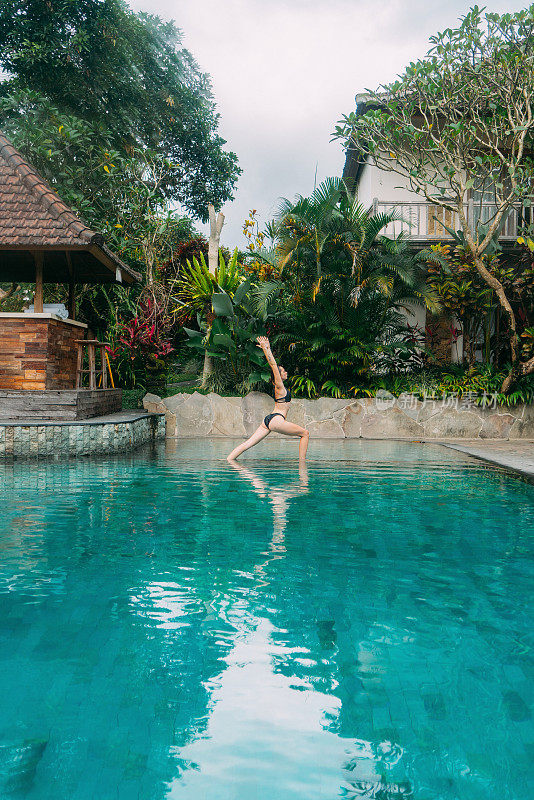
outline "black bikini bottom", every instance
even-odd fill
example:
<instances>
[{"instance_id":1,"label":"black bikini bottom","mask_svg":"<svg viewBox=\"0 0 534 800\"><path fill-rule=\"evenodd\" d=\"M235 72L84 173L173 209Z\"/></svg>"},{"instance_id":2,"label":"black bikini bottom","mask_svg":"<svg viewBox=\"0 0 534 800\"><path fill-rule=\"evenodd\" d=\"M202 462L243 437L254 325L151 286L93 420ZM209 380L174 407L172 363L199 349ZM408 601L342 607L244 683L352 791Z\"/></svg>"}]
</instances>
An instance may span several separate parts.
<instances>
[{"instance_id":1,"label":"black bikini bottom","mask_svg":"<svg viewBox=\"0 0 534 800\"><path fill-rule=\"evenodd\" d=\"M284 415L279 412L275 412L268 415L264 418L264 423L266 427L270 430L269 425L272 420L275 416L281 416L285 419Z\"/></svg>"}]
</instances>

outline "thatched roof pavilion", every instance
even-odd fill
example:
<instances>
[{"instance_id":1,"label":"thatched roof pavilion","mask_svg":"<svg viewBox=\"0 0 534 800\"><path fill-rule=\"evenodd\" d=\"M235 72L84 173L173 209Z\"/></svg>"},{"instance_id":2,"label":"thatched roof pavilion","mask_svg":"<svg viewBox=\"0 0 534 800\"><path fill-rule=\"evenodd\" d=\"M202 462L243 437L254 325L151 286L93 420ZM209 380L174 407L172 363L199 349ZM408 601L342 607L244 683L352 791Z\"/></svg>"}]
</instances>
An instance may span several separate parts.
<instances>
[{"instance_id":1,"label":"thatched roof pavilion","mask_svg":"<svg viewBox=\"0 0 534 800\"><path fill-rule=\"evenodd\" d=\"M75 388L76 374L77 340L84 337L86 325L75 321L75 302L74 291L76 283L133 283L141 277L108 248L102 235L88 228L0 132L0 282L35 283L34 313L0 313L0 390L67 390ZM68 319L63 319L52 313L45 313L43 307L43 283L64 283L69 284Z\"/></svg>"},{"instance_id":2,"label":"thatched roof pavilion","mask_svg":"<svg viewBox=\"0 0 534 800\"><path fill-rule=\"evenodd\" d=\"M106 245L102 235L88 228L60 198L0 132L0 281L35 282L39 294L39 283L112 283L117 281L131 284L141 277L125 264Z\"/></svg>"}]
</instances>

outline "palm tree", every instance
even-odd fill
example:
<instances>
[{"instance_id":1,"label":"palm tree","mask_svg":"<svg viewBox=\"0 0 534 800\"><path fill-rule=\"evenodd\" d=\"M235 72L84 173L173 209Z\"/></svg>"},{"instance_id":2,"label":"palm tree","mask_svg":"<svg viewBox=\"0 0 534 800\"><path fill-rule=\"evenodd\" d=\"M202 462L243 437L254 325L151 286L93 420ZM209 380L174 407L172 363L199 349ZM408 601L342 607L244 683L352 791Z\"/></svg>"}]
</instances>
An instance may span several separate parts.
<instances>
[{"instance_id":1,"label":"palm tree","mask_svg":"<svg viewBox=\"0 0 534 800\"><path fill-rule=\"evenodd\" d=\"M317 278L321 278L322 270L321 258L326 244L339 231L342 218L340 201L344 188L343 182L337 178L328 178L315 189L309 198L298 195L295 203L283 198L276 216L277 222L276 231L278 235L278 249L281 259L282 269L298 251L299 247L310 247L314 253L316 266Z\"/></svg>"},{"instance_id":2,"label":"palm tree","mask_svg":"<svg viewBox=\"0 0 534 800\"><path fill-rule=\"evenodd\" d=\"M330 179L317 187L310 198L299 197L293 205L285 200L279 212L277 228L277 253L281 266L281 280L262 283L255 289L256 307L264 317L271 316L280 332L279 338L295 355L295 366L302 364L318 378L320 388L329 383L328 375L340 376L345 385L351 373L368 370L376 352L385 352L393 341L398 349L399 338L406 325L401 311L408 301L422 304L431 311L440 310L436 294L426 286L425 268L429 253L414 254L403 237L394 240L384 236L383 231L396 217L393 213L374 215L354 200L341 180ZM264 257L272 259L272 251Z\"/></svg>"},{"instance_id":3,"label":"palm tree","mask_svg":"<svg viewBox=\"0 0 534 800\"><path fill-rule=\"evenodd\" d=\"M332 264L327 262L324 252L342 248L350 258L353 284L350 294L351 302L356 305L365 289L378 289L385 294L391 293L396 282L404 284L411 298L423 303L433 312L439 308L436 294L426 286L422 265L434 256L425 251L418 254L411 252L405 238L390 239L382 233L389 224L398 218L394 212L373 214L354 199L341 179L329 178L316 188L309 199L299 196L294 204L284 199L278 213L278 222L273 229L277 237L275 250L261 252L256 255L273 264L273 257L277 257L282 275L293 262L314 258L316 276L313 291L319 293L324 276L332 271ZM257 295L261 303L263 297L272 297L275 283L271 281L268 286L260 286Z\"/></svg>"},{"instance_id":4,"label":"palm tree","mask_svg":"<svg viewBox=\"0 0 534 800\"><path fill-rule=\"evenodd\" d=\"M231 298L239 286L244 280L238 262L238 252L237 247L227 264L221 252L219 252L219 264L214 274L209 269L202 252L199 259L193 257L192 263L188 260L183 268L177 281L177 292L175 298L178 305L175 312L180 320L185 321L195 316L200 317L206 325L206 342L216 315L213 309L214 295L228 294ZM212 370L211 358L206 348L204 355L204 362L202 378L202 386L206 385L207 379Z\"/></svg>"},{"instance_id":5,"label":"palm tree","mask_svg":"<svg viewBox=\"0 0 534 800\"><path fill-rule=\"evenodd\" d=\"M354 199L343 180L338 178L328 178L316 188L309 198L298 196L294 203L284 199L277 213L277 224L274 229L277 236L277 249L282 269L306 249L313 252L315 262L318 288L325 269L324 256L326 250L337 245L343 247L350 257L352 273L355 282L354 297L356 301L367 280L379 280L378 272L395 273L409 284L413 277L410 262L426 260L426 256L416 256L408 252L407 243L401 238L393 240L383 235L382 231L392 222L398 218L394 212L373 214ZM390 284L380 278L384 287ZM426 293L432 304L431 295Z\"/></svg>"}]
</instances>

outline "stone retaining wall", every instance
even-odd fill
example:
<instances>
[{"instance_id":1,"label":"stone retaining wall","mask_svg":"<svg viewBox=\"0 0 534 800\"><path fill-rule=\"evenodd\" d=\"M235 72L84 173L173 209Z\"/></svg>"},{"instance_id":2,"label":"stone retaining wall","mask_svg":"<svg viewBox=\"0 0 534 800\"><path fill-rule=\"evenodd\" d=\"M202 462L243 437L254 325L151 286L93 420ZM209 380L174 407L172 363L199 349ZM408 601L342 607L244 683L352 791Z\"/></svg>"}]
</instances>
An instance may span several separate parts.
<instances>
[{"instance_id":1,"label":"stone retaining wall","mask_svg":"<svg viewBox=\"0 0 534 800\"><path fill-rule=\"evenodd\" d=\"M321 398L314 400L297 399L292 402L289 409L288 420L308 428L312 437L321 438L423 439L461 438L472 439L534 439L534 405L482 409L459 400L456 407L441 401L419 401L409 394L396 398L384 392L381 397L352 400L346 399ZM144 406L147 411L165 413L167 437L248 436L257 428L264 417L273 410L273 398L266 394L252 392L244 397L222 397L213 393L205 395L196 392L192 394L177 394L164 399L152 394L145 395Z\"/></svg>"},{"instance_id":2,"label":"stone retaining wall","mask_svg":"<svg viewBox=\"0 0 534 800\"><path fill-rule=\"evenodd\" d=\"M23 458L58 457L62 458L78 456L101 455L134 450L141 445L165 438L165 418L158 414L140 414L135 418L122 421L107 422L85 421L86 422L0 424L0 459Z\"/></svg>"}]
</instances>

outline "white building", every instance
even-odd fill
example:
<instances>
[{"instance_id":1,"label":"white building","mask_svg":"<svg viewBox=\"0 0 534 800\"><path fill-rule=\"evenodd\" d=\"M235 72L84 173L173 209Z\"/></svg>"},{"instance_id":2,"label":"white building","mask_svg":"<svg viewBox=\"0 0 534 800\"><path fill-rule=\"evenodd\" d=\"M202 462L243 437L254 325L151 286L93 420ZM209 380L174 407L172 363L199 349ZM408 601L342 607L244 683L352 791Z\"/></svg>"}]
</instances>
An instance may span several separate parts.
<instances>
[{"instance_id":1,"label":"white building","mask_svg":"<svg viewBox=\"0 0 534 800\"><path fill-rule=\"evenodd\" d=\"M348 148L343 174L344 180L362 205L376 213L395 212L399 219L391 223L383 232L386 236L397 236L402 232L418 250L442 242L451 241L451 235L446 229L459 230L460 226L457 214L430 203L412 190L407 179L398 174L380 169L360 152L353 148ZM465 209L468 220L475 227L478 221L485 222L494 216L495 206L491 199L493 192L488 192L485 196L471 189ZM513 208L506 218L499 239L503 246L515 244L521 222L521 209ZM426 323L426 312L424 308L413 304L408 320L411 325L416 324L424 332ZM461 361L463 351L461 338L451 346L451 360ZM362 108L372 99L364 93L355 97L357 107Z\"/></svg>"}]
</instances>

